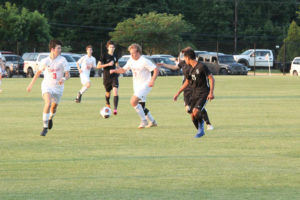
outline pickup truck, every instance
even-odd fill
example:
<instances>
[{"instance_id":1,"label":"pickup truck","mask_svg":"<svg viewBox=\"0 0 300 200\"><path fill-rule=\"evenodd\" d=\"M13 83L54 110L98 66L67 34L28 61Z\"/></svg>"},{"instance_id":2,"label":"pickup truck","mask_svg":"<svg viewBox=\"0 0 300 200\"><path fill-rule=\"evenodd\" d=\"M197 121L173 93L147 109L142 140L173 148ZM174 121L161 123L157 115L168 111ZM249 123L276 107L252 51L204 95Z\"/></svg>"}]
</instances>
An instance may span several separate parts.
<instances>
[{"instance_id":1,"label":"pickup truck","mask_svg":"<svg viewBox=\"0 0 300 200\"><path fill-rule=\"evenodd\" d=\"M235 61L244 65L251 68L256 67L263 67L261 68L268 67L270 64L271 69L274 65L274 58L272 50L266 49L249 49L239 55L234 55L234 57Z\"/></svg>"}]
</instances>

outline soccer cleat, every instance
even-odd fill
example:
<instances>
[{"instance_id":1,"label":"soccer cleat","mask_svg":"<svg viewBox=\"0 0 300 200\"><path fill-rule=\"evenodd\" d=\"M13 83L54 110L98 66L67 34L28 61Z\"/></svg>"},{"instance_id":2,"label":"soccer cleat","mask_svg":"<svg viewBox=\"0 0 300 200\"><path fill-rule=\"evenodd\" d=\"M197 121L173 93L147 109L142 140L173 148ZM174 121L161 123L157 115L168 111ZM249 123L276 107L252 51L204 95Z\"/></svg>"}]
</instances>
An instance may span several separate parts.
<instances>
[{"instance_id":1,"label":"soccer cleat","mask_svg":"<svg viewBox=\"0 0 300 200\"><path fill-rule=\"evenodd\" d=\"M82 94L79 92L75 100L73 100L77 103L80 103L81 101Z\"/></svg>"},{"instance_id":2,"label":"soccer cleat","mask_svg":"<svg viewBox=\"0 0 300 200\"><path fill-rule=\"evenodd\" d=\"M150 121L146 127L147 128L154 127L158 126L157 122L154 120L155 121Z\"/></svg>"},{"instance_id":3,"label":"soccer cleat","mask_svg":"<svg viewBox=\"0 0 300 200\"><path fill-rule=\"evenodd\" d=\"M48 132L48 128L43 128L42 133L41 131L40 136L46 136L47 132Z\"/></svg>"},{"instance_id":4,"label":"soccer cleat","mask_svg":"<svg viewBox=\"0 0 300 200\"><path fill-rule=\"evenodd\" d=\"M204 128L204 122L202 119L202 122L198 122L198 131L196 135L193 137L198 138L199 138L205 135Z\"/></svg>"},{"instance_id":5,"label":"soccer cleat","mask_svg":"<svg viewBox=\"0 0 300 200\"><path fill-rule=\"evenodd\" d=\"M117 115L117 109L114 109L113 114L116 115Z\"/></svg>"},{"instance_id":6,"label":"soccer cleat","mask_svg":"<svg viewBox=\"0 0 300 200\"><path fill-rule=\"evenodd\" d=\"M138 127L139 129L144 128L148 125L148 124L147 120L142 120L144 121L141 121L140 125Z\"/></svg>"},{"instance_id":7,"label":"soccer cleat","mask_svg":"<svg viewBox=\"0 0 300 200\"><path fill-rule=\"evenodd\" d=\"M52 129L53 125L53 120L51 119L49 119L48 124L48 128L49 130Z\"/></svg>"},{"instance_id":8,"label":"soccer cleat","mask_svg":"<svg viewBox=\"0 0 300 200\"><path fill-rule=\"evenodd\" d=\"M207 130L214 130L214 127L210 124L207 125Z\"/></svg>"}]
</instances>

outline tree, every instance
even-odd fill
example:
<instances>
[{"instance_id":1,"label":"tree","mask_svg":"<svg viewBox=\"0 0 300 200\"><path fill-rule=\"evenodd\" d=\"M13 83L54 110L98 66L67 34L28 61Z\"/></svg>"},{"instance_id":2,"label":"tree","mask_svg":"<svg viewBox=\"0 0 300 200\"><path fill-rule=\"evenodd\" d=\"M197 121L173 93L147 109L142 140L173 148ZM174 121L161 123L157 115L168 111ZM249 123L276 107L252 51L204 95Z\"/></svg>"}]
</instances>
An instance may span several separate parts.
<instances>
[{"instance_id":1,"label":"tree","mask_svg":"<svg viewBox=\"0 0 300 200\"><path fill-rule=\"evenodd\" d=\"M278 57L279 61L284 61L288 62L292 60L293 60L293 58L300 55L300 48L299 50L300 42L300 28L296 23L294 20L290 25L287 38L284 39L284 45L282 45L281 49L280 49Z\"/></svg>"},{"instance_id":2,"label":"tree","mask_svg":"<svg viewBox=\"0 0 300 200\"><path fill-rule=\"evenodd\" d=\"M18 9L15 4L7 2L4 7L0 6L0 36L1 40L0 47L2 49L14 51L18 53L22 51L29 50L37 49L42 46L46 46L50 38L50 31L48 23L46 18L37 11L29 12L27 8Z\"/></svg>"},{"instance_id":3,"label":"tree","mask_svg":"<svg viewBox=\"0 0 300 200\"><path fill-rule=\"evenodd\" d=\"M174 54L177 54L179 50L183 47L184 43L182 36L194 30L194 26L186 22L180 14L176 16L174 15L163 13L165 14L160 14L153 12L148 13L150 14L136 15L135 19L130 18L118 24L114 31L109 33L112 40L123 46L127 46L133 43L138 43L142 45L144 51L148 54L170 52Z\"/></svg>"}]
</instances>

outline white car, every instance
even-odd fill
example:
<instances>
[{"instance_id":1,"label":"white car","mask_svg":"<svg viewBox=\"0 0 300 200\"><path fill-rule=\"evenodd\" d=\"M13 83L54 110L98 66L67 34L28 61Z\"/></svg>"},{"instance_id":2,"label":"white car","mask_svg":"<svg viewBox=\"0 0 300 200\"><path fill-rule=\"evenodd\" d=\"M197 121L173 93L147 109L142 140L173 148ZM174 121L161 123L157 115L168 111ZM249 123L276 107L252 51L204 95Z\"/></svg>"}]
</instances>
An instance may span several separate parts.
<instances>
[{"instance_id":1,"label":"white car","mask_svg":"<svg viewBox=\"0 0 300 200\"><path fill-rule=\"evenodd\" d=\"M260 67L273 67L274 58L272 50L266 49L249 49L239 55L234 55L234 60L235 58L236 62L240 63L248 67L255 67L253 66Z\"/></svg>"},{"instance_id":2,"label":"white car","mask_svg":"<svg viewBox=\"0 0 300 200\"><path fill-rule=\"evenodd\" d=\"M295 76L299 76L300 72L300 57L295 57L292 62L290 72L290 74Z\"/></svg>"}]
</instances>

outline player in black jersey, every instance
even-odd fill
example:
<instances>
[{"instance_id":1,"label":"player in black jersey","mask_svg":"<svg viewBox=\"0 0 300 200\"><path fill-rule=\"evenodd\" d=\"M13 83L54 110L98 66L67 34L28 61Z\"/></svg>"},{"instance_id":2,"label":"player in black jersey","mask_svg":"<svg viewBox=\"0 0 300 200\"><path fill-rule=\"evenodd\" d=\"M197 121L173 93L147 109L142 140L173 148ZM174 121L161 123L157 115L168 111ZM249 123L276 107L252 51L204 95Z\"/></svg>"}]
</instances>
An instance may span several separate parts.
<instances>
[{"instance_id":1,"label":"player in black jersey","mask_svg":"<svg viewBox=\"0 0 300 200\"><path fill-rule=\"evenodd\" d=\"M103 67L103 84L105 88L106 92L105 94L106 104L107 107L110 107L110 100L111 90L113 90L114 102L114 112L113 110L114 115L117 115L117 110L119 98L118 93L119 82L118 79L119 74L110 74L110 70L120 68L117 57L114 53L115 49L115 45L113 41L108 41L106 45L108 52L103 55L105 56L101 56L100 60L97 66L98 69Z\"/></svg>"},{"instance_id":2,"label":"player in black jersey","mask_svg":"<svg viewBox=\"0 0 300 200\"><path fill-rule=\"evenodd\" d=\"M174 70L182 69L182 71L184 75L183 83L184 83L186 78L185 74L189 75L189 71L192 67L186 64L183 58L179 58L179 62L177 65L163 64L158 64L161 66ZM183 93L184 97L184 101L185 107L187 112L190 113L192 112L190 108L189 103L191 99L193 91L193 90L190 84L184 89ZM207 112L205 108L204 107L201 111L203 118L207 125L207 130L213 130L214 128L209 119ZM181 54L183 54L186 50L191 49L192 49L191 47L187 47L181 50ZM198 124L196 124L195 126L197 130L198 128Z\"/></svg>"},{"instance_id":3,"label":"player in black jersey","mask_svg":"<svg viewBox=\"0 0 300 200\"><path fill-rule=\"evenodd\" d=\"M191 49L189 49L184 52L184 59L186 64L191 66L191 69L185 75L186 80L174 97L174 101L176 101L181 92L190 85L192 89L192 96L189 103L192 112L191 114L193 123L199 128L195 137L197 138L201 137L205 134L204 131L204 123L203 116L201 112L204 108L207 101L214 99L214 79L212 75L207 66L201 63L196 60L195 52Z\"/></svg>"}]
</instances>

